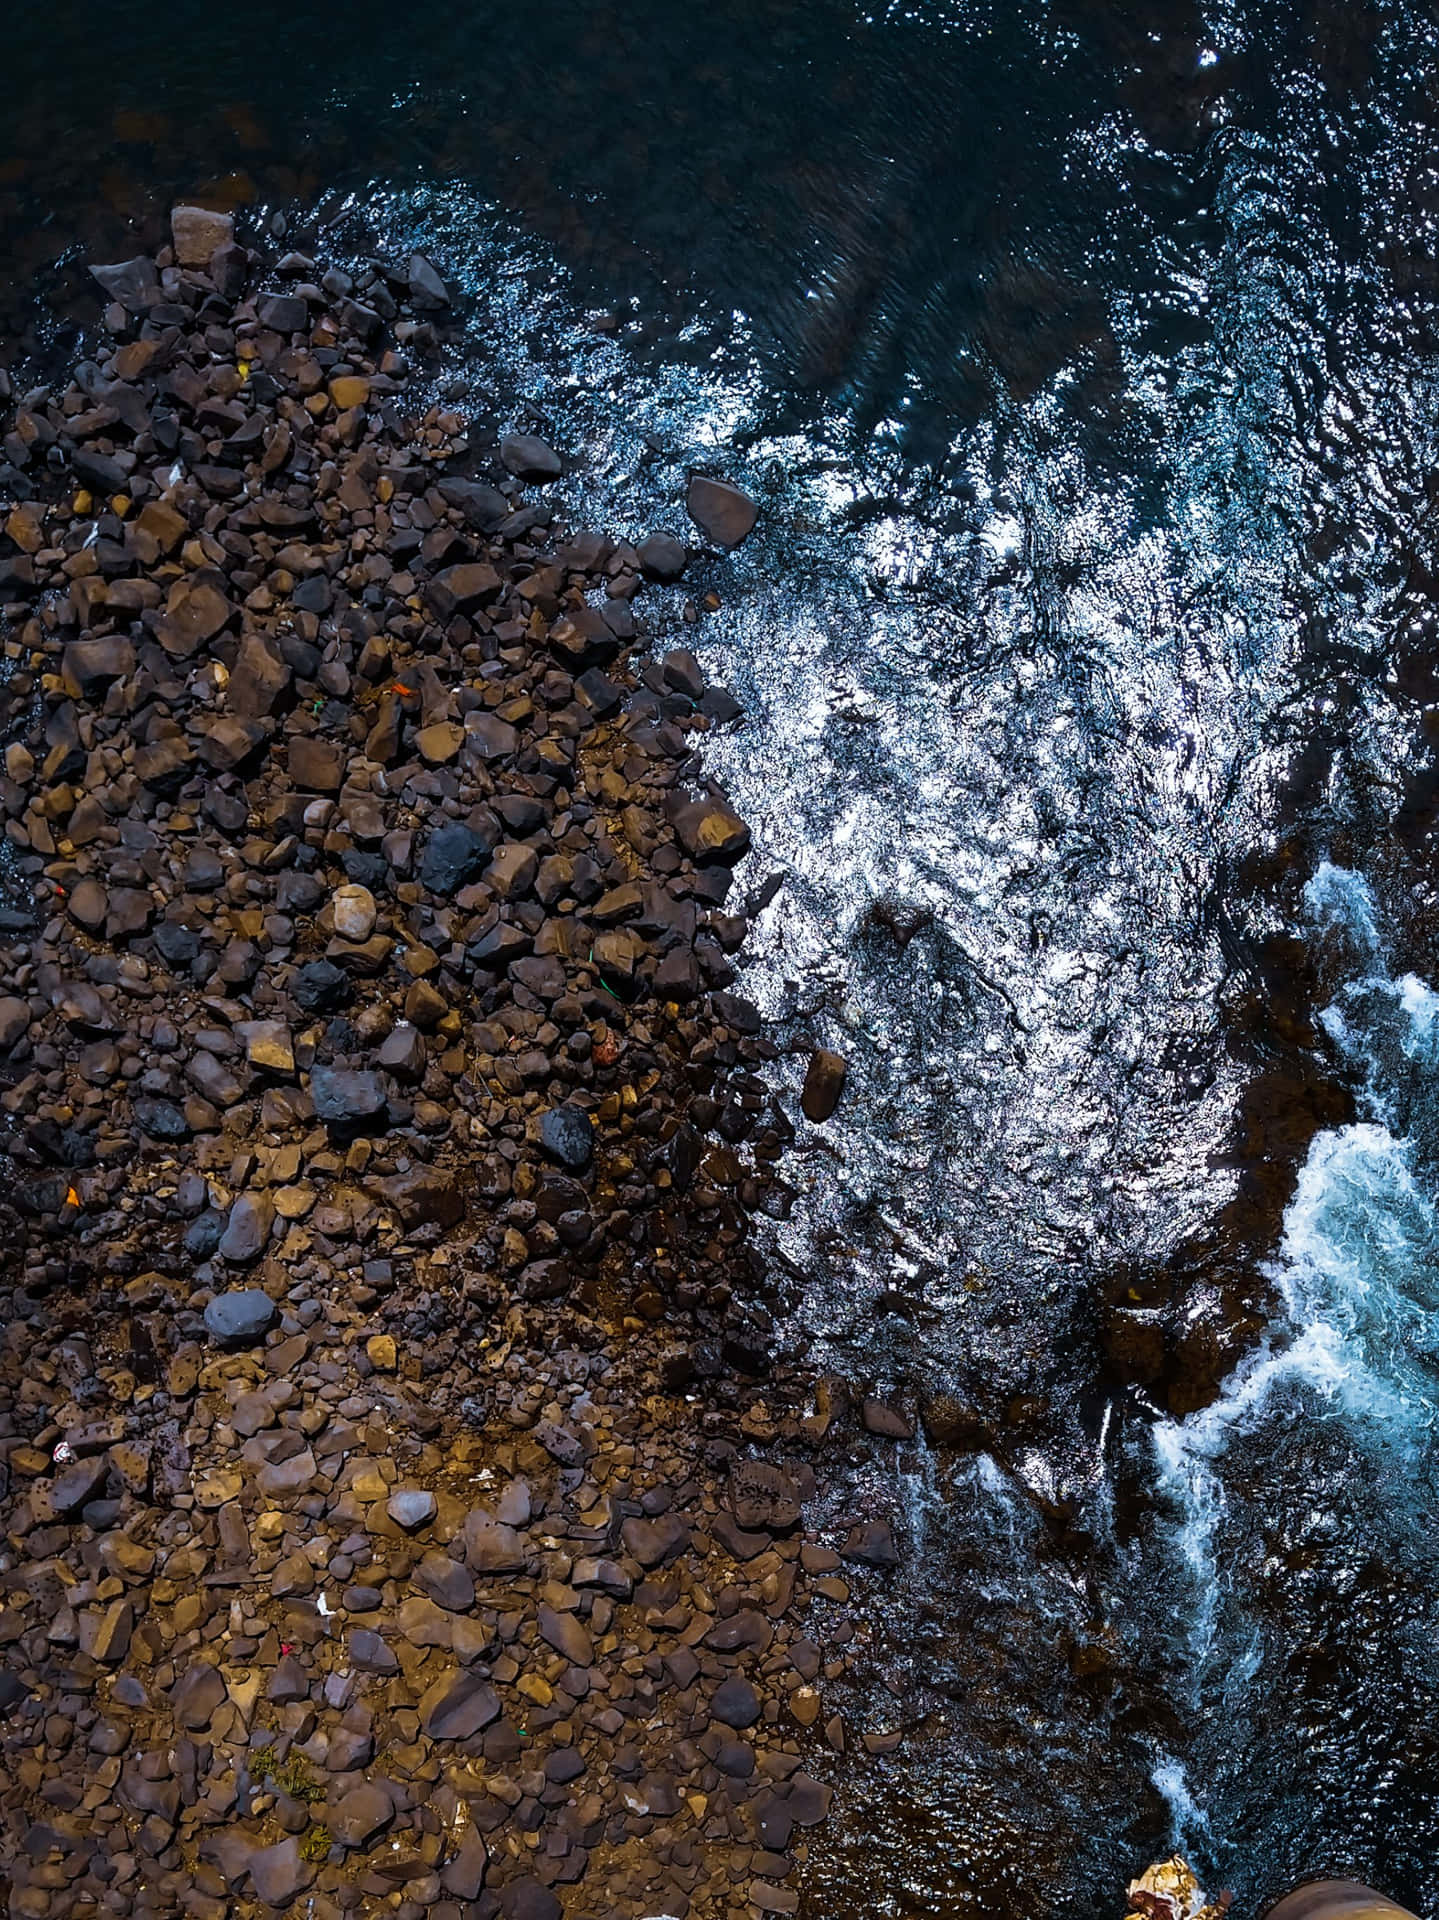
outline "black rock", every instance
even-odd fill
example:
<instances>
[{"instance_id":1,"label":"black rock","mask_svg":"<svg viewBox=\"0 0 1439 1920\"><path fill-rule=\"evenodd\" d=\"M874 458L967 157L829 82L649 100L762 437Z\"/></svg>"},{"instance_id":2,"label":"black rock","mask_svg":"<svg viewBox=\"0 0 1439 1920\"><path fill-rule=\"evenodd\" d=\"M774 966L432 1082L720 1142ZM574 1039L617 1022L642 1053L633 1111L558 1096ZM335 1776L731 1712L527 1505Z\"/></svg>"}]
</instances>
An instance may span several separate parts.
<instances>
[{"instance_id":1,"label":"black rock","mask_svg":"<svg viewBox=\"0 0 1439 1920\"><path fill-rule=\"evenodd\" d=\"M208 1259L216 1252L225 1230L226 1215L210 1208L194 1220L184 1236L184 1250L191 1259L201 1261Z\"/></svg>"},{"instance_id":2,"label":"black rock","mask_svg":"<svg viewBox=\"0 0 1439 1920\"><path fill-rule=\"evenodd\" d=\"M347 1003L353 991L352 979L346 972L328 960L318 959L300 968L292 985L293 996L303 1010L312 1013L333 1011Z\"/></svg>"},{"instance_id":3,"label":"black rock","mask_svg":"<svg viewBox=\"0 0 1439 1920\"><path fill-rule=\"evenodd\" d=\"M590 1117L584 1110L569 1103L549 1110L541 1117L540 1138L545 1151L560 1164L575 1172L583 1172L592 1163L594 1148L594 1130Z\"/></svg>"},{"instance_id":4,"label":"black rock","mask_svg":"<svg viewBox=\"0 0 1439 1920\"><path fill-rule=\"evenodd\" d=\"M437 829L428 839L420 865L419 877L422 884L432 892L450 896L479 875L489 857L490 847L484 838L466 825L457 822Z\"/></svg>"},{"instance_id":5,"label":"black rock","mask_svg":"<svg viewBox=\"0 0 1439 1920\"><path fill-rule=\"evenodd\" d=\"M218 1295L204 1309L204 1321L208 1331L218 1344L236 1347L257 1345L277 1319L277 1306L264 1292L256 1288L234 1289Z\"/></svg>"}]
</instances>

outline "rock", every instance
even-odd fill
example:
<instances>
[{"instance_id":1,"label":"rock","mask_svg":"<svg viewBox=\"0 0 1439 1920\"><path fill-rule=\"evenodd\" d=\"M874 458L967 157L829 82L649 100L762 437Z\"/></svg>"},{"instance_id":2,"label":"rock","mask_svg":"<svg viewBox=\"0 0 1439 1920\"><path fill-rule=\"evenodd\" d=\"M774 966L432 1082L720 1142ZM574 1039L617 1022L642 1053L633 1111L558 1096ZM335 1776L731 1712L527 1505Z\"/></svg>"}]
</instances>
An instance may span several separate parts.
<instances>
[{"instance_id":1,"label":"rock","mask_svg":"<svg viewBox=\"0 0 1439 1920\"><path fill-rule=\"evenodd\" d=\"M508 471L521 479L540 481L551 480L560 477L563 467L559 455L542 440L532 434L507 434L500 439L500 458Z\"/></svg>"},{"instance_id":2,"label":"rock","mask_svg":"<svg viewBox=\"0 0 1439 1920\"><path fill-rule=\"evenodd\" d=\"M431 891L448 897L479 875L489 857L490 844L471 828L461 823L454 823L440 828L430 835L422 856L419 874L420 882Z\"/></svg>"},{"instance_id":3,"label":"rock","mask_svg":"<svg viewBox=\"0 0 1439 1920\"><path fill-rule=\"evenodd\" d=\"M500 1717L500 1701L493 1689L477 1674L462 1668L450 1668L433 1681L420 1698L417 1709L423 1729L431 1739L467 1740Z\"/></svg>"},{"instance_id":4,"label":"rock","mask_svg":"<svg viewBox=\"0 0 1439 1920\"><path fill-rule=\"evenodd\" d=\"M350 976L328 960L320 959L308 963L297 971L293 988L295 999L304 1011L311 1013L332 1012L347 1003L353 992Z\"/></svg>"},{"instance_id":5,"label":"rock","mask_svg":"<svg viewBox=\"0 0 1439 1920\"><path fill-rule=\"evenodd\" d=\"M639 563L646 574L663 581L674 581L682 576L688 561L688 553L684 544L670 534L656 533L647 537L638 548Z\"/></svg>"},{"instance_id":6,"label":"rock","mask_svg":"<svg viewBox=\"0 0 1439 1920\"><path fill-rule=\"evenodd\" d=\"M681 808L675 815L675 830L685 851L697 862L716 862L731 865L749 850L750 830L732 808L717 800L700 800Z\"/></svg>"},{"instance_id":7,"label":"rock","mask_svg":"<svg viewBox=\"0 0 1439 1920\"><path fill-rule=\"evenodd\" d=\"M217 1344L236 1348L259 1345L278 1317L276 1305L267 1294L257 1288L243 1288L221 1293L209 1302L204 1311L205 1327Z\"/></svg>"},{"instance_id":8,"label":"rock","mask_svg":"<svg viewBox=\"0 0 1439 1920\"><path fill-rule=\"evenodd\" d=\"M366 1342L366 1354L372 1368L379 1373L391 1373L396 1370L398 1359L396 1344L392 1336L385 1334L371 1336Z\"/></svg>"},{"instance_id":9,"label":"rock","mask_svg":"<svg viewBox=\"0 0 1439 1920\"><path fill-rule=\"evenodd\" d=\"M761 1717L761 1705L756 1691L746 1679L736 1676L722 1683L711 1698L710 1709L713 1717L738 1730L745 1730L754 1725Z\"/></svg>"},{"instance_id":10,"label":"rock","mask_svg":"<svg viewBox=\"0 0 1439 1920\"><path fill-rule=\"evenodd\" d=\"M911 1440L914 1436L914 1430L911 1424L902 1414L876 1398L867 1397L862 1401L861 1413L862 1423L867 1431L878 1436L898 1440Z\"/></svg>"},{"instance_id":11,"label":"rock","mask_svg":"<svg viewBox=\"0 0 1439 1920\"><path fill-rule=\"evenodd\" d=\"M348 883L338 888L332 897L332 917L336 934L341 938L357 943L367 940L374 929L377 918L377 906L373 895L367 887Z\"/></svg>"},{"instance_id":12,"label":"rock","mask_svg":"<svg viewBox=\"0 0 1439 1920\"><path fill-rule=\"evenodd\" d=\"M196 1662L188 1667L170 1691L170 1706L177 1722L188 1731L202 1732L227 1696L224 1680L215 1667L203 1662Z\"/></svg>"},{"instance_id":13,"label":"rock","mask_svg":"<svg viewBox=\"0 0 1439 1920\"><path fill-rule=\"evenodd\" d=\"M740 489L729 482L703 475L693 475L689 482L686 500L687 511L703 534L718 547L733 548L742 543L756 524L758 511L756 503Z\"/></svg>"},{"instance_id":14,"label":"rock","mask_svg":"<svg viewBox=\"0 0 1439 1920\"><path fill-rule=\"evenodd\" d=\"M16 996L0 997L0 1051L11 1051L25 1036L30 1026L30 1011L27 1003Z\"/></svg>"},{"instance_id":15,"label":"rock","mask_svg":"<svg viewBox=\"0 0 1439 1920\"><path fill-rule=\"evenodd\" d=\"M178 205L171 212L172 242L177 260L182 267L208 269L213 255L221 248L234 243L234 220L232 215L188 205Z\"/></svg>"},{"instance_id":16,"label":"rock","mask_svg":"<svg viewBox=\"0 0 1439 1920\"><path fill-rule=\"evenodd\" d=\"M248 1862L251 1881L258 1898L274 1909L281 1910L290 1906L315 1877L315 1870L301 1859L298 1839L291 1837L267 1848L258 1849L251 1854Z\"/></svg>"},{"instance_id":17,"label":"rock","mask_svg":"<svg viewBox=\"0 0 1439 1920\"><path fill-rule=\"evenodd\" d=\"M407 1531L414 1531L428 1524L435 1516L437 1509L436 1497L428 1489L397 1489L386 1502L386 1511L396 1524Z\"/></svg>"},{"instance_id":18,"label":"rock","mask_svg":"<svg viewBox=\"0 0 1439 1920\"><path fill-rule=\"evenodd\" d=\"M439 492L446 501L461 512L467 525L478 532L493 533L510 513L510 502L500 490L486 483L456 478L446 478L439 483Z\"/></svg>"},{"instance_id":19,"label":"rock","mask_svg":"<svg viewBox=\"0 0 1439 1920\"><path fill-rule=\"evenodd\" d=\"M432 1552L425 1555L412 1575L414 1582L430 1600L451 1612L464 1612L474 1605L476 1584L467 1568L444 1552Z\"/></svg>"},{"instance_id":20,"label":"rock","mask_svg":"<svg viewBox=\"0 0 1439 1920\"><path fill-rule=\"evenodd\" d=\"M411 305L418 311L440 311L450 305L450 296L444 280L426 257L418 252L411 254L408 267L408 289Z\"/></svg>"},{"instance_id":21,"label":"rock","mask_svg":"<svg viewBox=\"0 0 1439 1920\"><path fill-rule=\"evenodd\" d=\"M514 1527L494 1520L483 1514L473 1513L467 1517L463 1530L466 1561L473 1571L480 1574L523 1572L526 1565L524 1541Z\"/></svg>"},{"instance_id":22,"label":"rock","mask_svg":"<svg viewBox=\"0 0 1439 1920\"><path fill-rule=\"evenodd\" d=\"M484 1884L488 1862L487 1852L483 1839L470 1827L466 1832L458 1851L446 1865L440 1876L442 1889L457 1900L471 1902L476 1900Z\"/></svg>"},{"instance_id":23,"label":"rock","mask_svg":"<svg viewBox=\"0 0 1439 1920\"><path fill-rule=\"evenodd\" d=\"M344 754L337 744L312 736L296 735L290 738L288 749L289 775L296 786L320 793L335 793L339 791L344 772Z\"/></svg>"},{"instance_id":24,"label":"rock","mask_svg":"<svg viewBox=\"0 0 1439 1920\"><path fill-rule=\"evenodd\" d=\"M87 269L107 296L133 314L144 311L159 288L159 274L153 260L142 256L127 261L108 265L92 264Z\"/></svg>"},{"instance_id":25,"label":"rock","mask_svg":"<svg viewBox=\"0 0 1439 1920\"><path fill-rule=\"evenodd\" d=\"M349 1790L328 1812L326 1822L335 1840L348 1849L361 1848L391 1823L395 1814L394 1803L382 1785L366 1779Z\"/></svg>"},{"instance_id":26,"label":"rock","mask_svg":"<svg viewBox=\"0 0 1439 1920\"><path fill-rule=\"evenodd\" d=\"M830 1118L837 1106L844 1086L847 1068L843 1056L823 1049L815 1049L808 1064L801 1096L802 1111L811 1122L821 1123Z\"/></svg>"},{"instance_id":27,"label":"rock","mask_svg":"<svg viewBox=\"0 0 1439 1920\"><path fill-rule=\"evenodd\" d=\"M551 1891L534 1878L524 1877L508 1881L499 1891L500 1910L506 1920L561 1920L563 1910L560 1902Z\"/></svg>"},{"instance_id":28,"label":"rock","mask_svg":"<svg viewBox=\"0 0 1439 1920\"><path fill-rule=\"evenodd\" d=\"M560 1612L547 1606L540 1606L537 1617L541 1637L574 1666L587 1667L593 1664L594 1656L593 1644L588 1633L574 1615Z\"/></svg>"},{"instance_id":29,"label":"rock","mask_svg":"<svg viewBox=\"0 0 1439 1920\"><path fill-rule=\"evenodd\" d=\"M316 1066L310 1074L310 1092L317 1117L327 1125L341 1130L362 1126L384 1115L388 1104L385 1090L379 1074L368 1071Z\"/></svg>"},{"instance_id":30,"label":"rock","mask_svg":"<svg viewBox=\"0 0 1439 1920\"><path fill-rule=\"evenodd\" d=\"M592 1162L594 1150L594 1129L589 1115L577 1106L567 1104L547 1110L540 1118L540 1142L553 1160L573 1172L584 1172Z\"/></svg>"},{"instance_id":31,"label":"rock","mask_svg":"<svg viewBox=\"0 0 1439 1920\"><path fill-rule=\"evenodd\" d=\"M282 335L298 333L309 326L309 310L306 300L300 295L263 294L257 300L256 309L262 325Z\"/></svg>"},{"instance_id":32,"label":"rock","mask_svg":"<svg viewBox=\"0 0 1439 1920\"><path fill-rule=\"evenodd\" d=\"M391 1177L381 1183L380 1190L387 1203L392 1206L406 1229L433 1223L447 1228L458 1224L465 1216L464 1195L450 1176L435 1168L419 1167L408 1173Z\"/></svg>"},{"instance_id":33,"label":"rock","mask_svg":"<svg viewBox=\"0 0 1439 1920\"><path fill-rule=\"evenodd\" d=\"M881 1569L893 1568L899 1564L899 1556L889 1524L882 1521L872 1521L853 1527L839 1550L843 1558Z\"/></svg>"},{"instance_id":34,"label":"rock","mask_svg":"<svg viewBox=\"0 0 1439 1920\"><path fill-rule=\"evenodd\" d=\"M669 1514L652 1521L633 1516L625 1520L622 1527L622 1537L625 1549L647 1570L673 1560L689 1545L692 1535L692 1527L678 1515Z\"/></svg>"},{"instance_id":35,"label":"rock","mask_svg":"<svg viewBox=\"0 0 1439 1920\"><path fill-rule=\"evenodd\" d=\"M234 1265L252 1265L265 1250L275 1215L274 1203L268 1195L259 1193L244 1193L232 1205L225 1230L218 1247L220 1255ZM239 1296L227 1295L220 1299L233 1299Z\"/></svg>"}]
</instances>

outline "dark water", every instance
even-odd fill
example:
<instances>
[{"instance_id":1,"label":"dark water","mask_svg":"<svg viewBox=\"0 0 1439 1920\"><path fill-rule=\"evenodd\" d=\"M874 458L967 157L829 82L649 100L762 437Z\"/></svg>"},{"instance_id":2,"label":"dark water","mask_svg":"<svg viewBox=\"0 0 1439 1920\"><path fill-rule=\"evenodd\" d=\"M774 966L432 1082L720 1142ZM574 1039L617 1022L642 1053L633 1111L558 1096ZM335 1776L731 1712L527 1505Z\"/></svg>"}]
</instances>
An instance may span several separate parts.
<instances>
[{"instance_id":1,"label":"dark water","mask_svg":"<svg viewBox=\"0 0 1439 1920\"><path fill-rule=\"evenodd\" d=\"M1405 5L769 5L483 8L104 8L75 0L8 22L9 110L0 138L1 325L38 366L90 316L76 262L159 237L170 194L224 196L357 247L423 244L473 298L442 391L484 416L531 415L579 459L570 497L612 525L675 525L686 468L713 466L752 487L765 514L742 554L705 572L722 609L689 627L680 595L654 615L742 693L751 717L717 757L784 886L762 917L748 984L801 1056L815 1038L850 1056L853 1094L823 1137L802 1133L790 1165L800 1199L770 1249L791 1290L777 1339L928 1414L933 1441L855 1465L833 1508L890 1514L908 1549L894 1595L859 1625L876 1677L851 1725L914 1730L895 1758L851 1766L842 1816L808 1870L812 1913L1109 1914L1128 1875L1173 1841L1250 1906L1307 1870L1355 1872L1426 1912L1439 1828L1439 1610L1433 1538L1436 1285L1433 864L1439 155L1434 11Z\"/></svg>"}]
</instances>

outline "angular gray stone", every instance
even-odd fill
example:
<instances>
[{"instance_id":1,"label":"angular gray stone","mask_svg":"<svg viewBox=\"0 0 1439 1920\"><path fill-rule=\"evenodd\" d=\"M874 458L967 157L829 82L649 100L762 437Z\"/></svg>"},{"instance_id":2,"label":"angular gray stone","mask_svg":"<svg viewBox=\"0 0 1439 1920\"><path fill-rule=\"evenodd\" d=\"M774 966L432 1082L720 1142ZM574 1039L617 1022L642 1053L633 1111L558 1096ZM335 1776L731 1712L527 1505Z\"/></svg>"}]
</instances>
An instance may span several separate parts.
<instances>
[{"instance_id":1,"label":"angular gray stone","mask_svg":"<svg viewBox=\"0 0 1439 1920\"><path fill-rule=\"evenodd\" d=\"M594 1661L594 1650L591 1637L577 1617L542 1605L537 1612L537 1623L541 1637L575 1667L589 1667Z\"/></svg>"},{"instance_id":2,"label":"angular gray stone","mask_svg":"<svg viewBox=\"0 0 1439 1920\"><path fill-rule=\"evenodd\" d=\"M222 1257L235 1265L250 1265L260 1258L266 1247L275 1216L274 1203L266 1193L247 1192L240 1195L233 1203L218 1250Z\"/></svg>"}]
</instances>

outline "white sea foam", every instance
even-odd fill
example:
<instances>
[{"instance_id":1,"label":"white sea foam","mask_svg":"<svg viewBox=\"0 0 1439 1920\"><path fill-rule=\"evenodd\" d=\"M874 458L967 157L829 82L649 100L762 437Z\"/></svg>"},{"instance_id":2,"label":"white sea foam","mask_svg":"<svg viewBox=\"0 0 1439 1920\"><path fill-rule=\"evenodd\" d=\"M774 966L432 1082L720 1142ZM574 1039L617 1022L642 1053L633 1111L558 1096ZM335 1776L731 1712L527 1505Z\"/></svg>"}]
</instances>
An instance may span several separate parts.
<instances>
[{"instance_id":1,"label":"white sea foam","mask_svg":"<svg viewBox=\"0 0 1439 1920\"><path fill-rule=\"evenodd\" d=\"M1434 1200L1416 1178L1411 1142L1394 1129L1394 1060L1432 1061L1439 998L1414 976L1388 980L1372 895L1360 876L1324 863L1305 892L1315 923L1345 936L1367 973L1327 1022L1332 1035L1366 1070L1372 1110L1386 1114L1322 1133L1312 1143L1286 1215L1281 1253L1272 1273L1284 1308L1267 1343L1241 1363L1214 1404L1183 1420L1161 1423L1153 1435L1158 1488L1175 1515L1169 1535L1175 1559L1192 1584L1187 1637L1192 1695L1197 1699L1213 1651L1226 1592L1219 1548L1227 1510L1226 1463L1236 1441L1297 1410L1308 1420L1334 1418L1381 1438L1400 1463L1417 1457L1435 1417L1435 1338L1431 1325L1439 1294L1431 1260L1439 1235Z\"/></svg>"}]
</instances>

